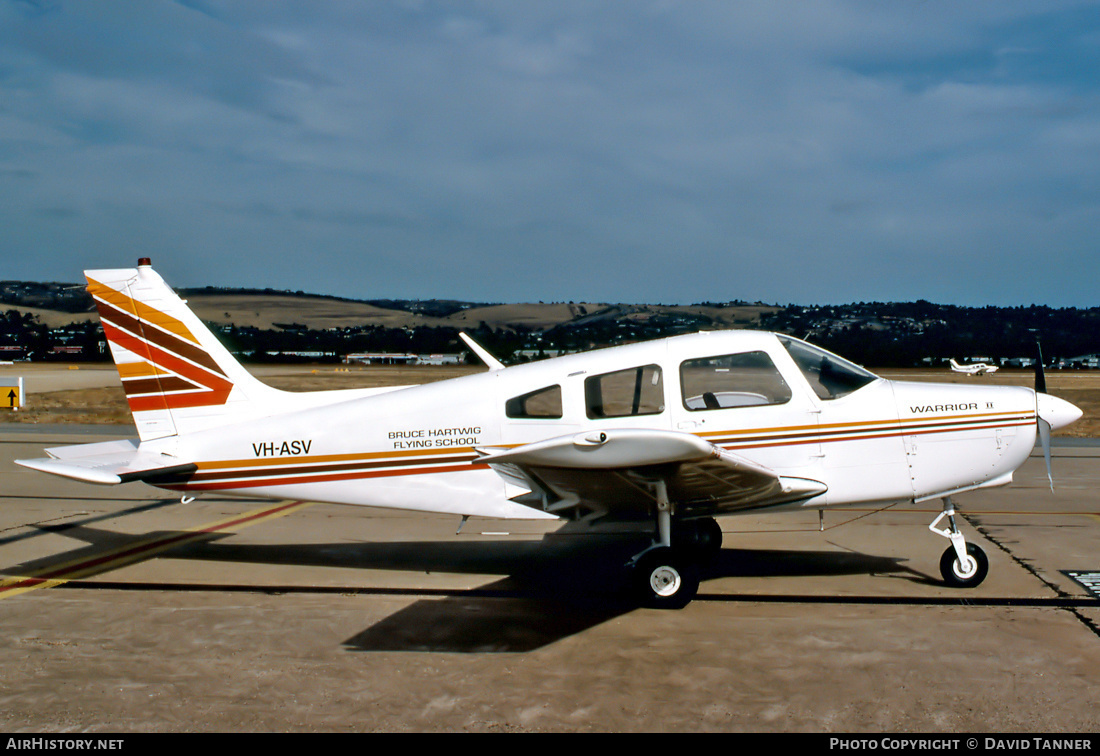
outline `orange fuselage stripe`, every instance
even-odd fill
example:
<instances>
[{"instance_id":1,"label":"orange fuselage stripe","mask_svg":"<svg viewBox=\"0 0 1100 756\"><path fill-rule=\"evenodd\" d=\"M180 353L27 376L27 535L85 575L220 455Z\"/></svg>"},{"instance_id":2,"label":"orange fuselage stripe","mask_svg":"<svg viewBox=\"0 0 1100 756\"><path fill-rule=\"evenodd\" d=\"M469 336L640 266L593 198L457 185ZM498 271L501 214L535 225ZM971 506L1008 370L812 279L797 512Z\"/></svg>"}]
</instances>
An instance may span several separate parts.
<instances>
[{"instance_id":1,"label":"orange fuselage stripe","mask_svg":"<svg viewBox=\"0 0 1100 756\"><path fill-rule=\"evenodd\" d=\"M197 464L198 470L190 480L169 487L190 490L212 490L287 485L486 469L488 465L479 463L475 448L459 448L290 457L282 459L248 459L205 461ZM876 422L860 422L712 432L700 435L723 448L734 450L789 446L816 443L822 444L1026 426L1034 423L1034 415L1017 412L972 416L958 415L921 418L904 423L894 419ZM452 459L439 459L448 454Z\"/></svg>"}]
</instances>

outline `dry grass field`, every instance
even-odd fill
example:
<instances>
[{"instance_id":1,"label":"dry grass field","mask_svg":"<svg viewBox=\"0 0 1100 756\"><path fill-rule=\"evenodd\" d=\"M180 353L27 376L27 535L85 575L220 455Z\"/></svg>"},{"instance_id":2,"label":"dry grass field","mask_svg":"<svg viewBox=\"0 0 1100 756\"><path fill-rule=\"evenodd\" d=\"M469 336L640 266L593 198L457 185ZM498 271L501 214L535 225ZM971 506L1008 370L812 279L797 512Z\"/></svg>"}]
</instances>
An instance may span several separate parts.
<instances>
[{"instance_id":1,"label":"dry grass field","mask_svg":"<svg viewBox=\"0 0 1100 756\"><path fill-rule=\"evenodd\" d=\"M76 370L54 365L27 364L3 367L0 376L23 374L26 379L27 404L21 411L0 413L0 422L41 423L129 424L131 420L123 391L112 368L106 365ZM366 366L343 368L328 366L252 366L251 371L269 385L288 391L309 391L421 384L483 371L479 366ZM1047 374L1048 392L1077 404L1085 414L1079 422L1056 434L1069 437L1100 437L1100 372L1089 371L1051 372ZM1034 386L1032 372L1003 370L993 375L973 377L942 370L878 370L883 377L900 380L947 382L962 384L986 383L996 385Z\"/></svg>"},{"instance_id":2,"label":"dry grass field","mask_svg":"<svg viewBox=\"0 0 1100 756\"><path fill-rule=\"evenodd\" d=\"M317 330L370 326L391 328L432 327L475 328L483 322L492 329L511 329L521 325L539 332L611 309L621 316L640 321L658 315L680 315L705 318L719 328L749 325L759 321L761 314L774 311L779 308L757 305L718 307L699 305L683 306L661 305L611 305L603 303L525 303L488 305L461 310L445 317L434 317L402 310L384 308L369 304L316 296L300 296L288 294L239 294L193 293L186 297L189 306L202 320L217 324L273 330L280 324L296 323ZM39 322L51 328L97 319L97 313L68 313L33 307L3 305L3 310L13 310L34 315Z\"/></svg>"},{"instance_id":3,"label":"dry grass field","mask_svg":"<svg viewBox=\"0 0 1100 756\"><path fill-rule=\"evenodd\" d=\"M445 317L433 317L401 310L383 308L368 304L314 297L299 297L287 295L239 295L195 294L188 297L188 303L200 318L208 322L249 326L270 330L278 323L295 322L317 330L361 326L381 326L389 328L432 327L475 328L482 322L494 329L510 329L521 326L540 331L599 313L611 307L625 313L625 317L642 320L657 315L703 316L719 328L757 323L762 313L777 309L763 306L715 307L701 306L625 305L621 306L597 303L526 303L489 305L462 310Z\"/></svg>"},{"instance_id":4,"label":"dry grass field","mask_svg":"<svg viewBox=\"0 0 1100 756\"><path fill-rule=\"evenodd\" d=\"M131 418L125 395L113 366L78 367L28 363L0 368L0 377L24 375L26 404L19 412L0 412L0 423L131 424ZM339 368L331 366L250 366L251 372L269 385L286 391L315 391L423 384L483 371L481 366L382 366Z\"/></svg>"}]
</instances>

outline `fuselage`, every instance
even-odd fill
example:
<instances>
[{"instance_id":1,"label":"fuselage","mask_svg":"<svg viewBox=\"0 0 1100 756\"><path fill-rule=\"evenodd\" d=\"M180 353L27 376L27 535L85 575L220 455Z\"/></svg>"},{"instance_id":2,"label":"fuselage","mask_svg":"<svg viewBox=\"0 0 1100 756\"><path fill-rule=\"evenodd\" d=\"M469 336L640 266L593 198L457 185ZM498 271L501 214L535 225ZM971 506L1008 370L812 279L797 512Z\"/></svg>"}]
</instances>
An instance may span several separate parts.
<instances>
[{"instance_id":1,"label":"fuselage","mask_svg":"<svg viewBox=\"0 0 1100 756\"><path fill-rule=\"evenodd\" d=\"M828 491L796 506L816 508L919 500L1007 482L1033 449L1036 438L1036 393L1028 388L887 381L800 341L764 332L722 330L610 348L360 397L342 393L334 403L143 444L150 449L195 462L198 471L165 487L190 491L217 490L241 494L509 518L536 518L551 515L514 502L508 482L480 461L479 449L506 448L570 434L604 429L651 428L692 434L786 476L825 482Z\"/></svg>"}]
</instances>

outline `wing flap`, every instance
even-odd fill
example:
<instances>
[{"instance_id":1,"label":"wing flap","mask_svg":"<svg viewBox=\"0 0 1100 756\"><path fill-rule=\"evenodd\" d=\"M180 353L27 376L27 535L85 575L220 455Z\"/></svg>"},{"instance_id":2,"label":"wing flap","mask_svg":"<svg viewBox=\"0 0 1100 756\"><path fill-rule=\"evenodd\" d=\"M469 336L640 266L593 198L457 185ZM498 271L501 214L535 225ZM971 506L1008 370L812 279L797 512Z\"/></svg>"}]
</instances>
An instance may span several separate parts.
<instances>
[{"instance_id":1,"label":"wing flap","mask_svg":"<svg viewBox=\"0 0 1100 756\"><path fill-rule=\"evenodd\" d=\"M99 443L50 448L45 450L49 457L29 460L15 460L16 464L31 469L80 481L102 485L112 485L139 480L162 479L194 472L197 468L194 464L183 463L176 457L142 451L134 441L123 440Z\"/></svg>"},{"instance_id":2,"label":"wing flap","mask_svg":"<svg viewBox=\"0 0 1100 756\"><path fill-rule=\"evenodd\" d=\"M827 492L827 485L816 480L782 476L722 449L717 459L683 464L669 483L669 496L683 509L698 510L718 514L778 505L812 498Z\"/></svg>"},{"instance_id":3,"label":"wing flap","mask_svg":"<svg viewBox=\"0 0 1100 756\"><path fill-rule=\"evenodd\" d=\"M774 471L714 445L692 434L655 430L608 430L558 437L509 449L481 450L483 462L488 463L517 492L512 500L559 514L570 509L635 515L643 513L656 501L655 482L662 479L668 485L668 493L681 515L720 514L805 500L825 493L827 486L816 480L780 476Z\"/></svg>"},{"instance_id":4,"label":"wing flap","mask_svg":"<svg viewBox=\"0 0 1100 756\"><path fill-rule=\"evenodd\" d=\"M720 453L718 448L690 434L656 430L627 430L597 431L557 437L506 450L483 450L482 463L509 463L524 466L606 470L642 467L705 459Z\"/></svg>"}]
</instances>

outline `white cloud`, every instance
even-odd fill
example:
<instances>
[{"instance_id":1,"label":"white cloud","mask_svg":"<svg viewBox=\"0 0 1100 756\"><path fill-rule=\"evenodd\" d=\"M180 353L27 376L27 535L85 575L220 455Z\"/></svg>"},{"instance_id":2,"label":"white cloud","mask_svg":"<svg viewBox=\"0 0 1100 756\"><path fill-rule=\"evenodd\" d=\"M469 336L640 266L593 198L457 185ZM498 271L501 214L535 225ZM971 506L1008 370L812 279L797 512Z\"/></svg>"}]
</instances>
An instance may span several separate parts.
<instances>
[{"instance_id":1,"label":"white cloud","mask_svg":"<svg viewBox=\"0 0 1100 756\"><path fill-rule=\"evenodd\" d=\"M1048 259L1089 253L1097 232L1097 88L1076 70L1082 59L1095 62L1098 12L1080 3L676 3L378 3L88 2L0 6L0 190L20 196L0 216L26 277L39 277L27 249L57 245L72 267L128 263L130 243L210 260L200 274L242 280L262 269L262 284L366 296L688 301L741 298L783 301L928 298L1015 303L1025 278L1036 298L1085 304L1093 294L1036 262L1034 245L1056 240ZM941 274L945 260L1012 271L976 289ZM88 250L121 255L120 259L87 261ZM367 288L347 273L369 269ZM71 228L78 217L86 223L82 241Z\"/></svg>"}]
</instances>

